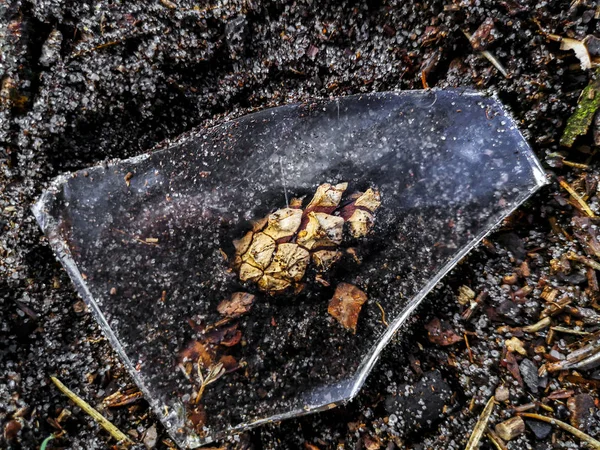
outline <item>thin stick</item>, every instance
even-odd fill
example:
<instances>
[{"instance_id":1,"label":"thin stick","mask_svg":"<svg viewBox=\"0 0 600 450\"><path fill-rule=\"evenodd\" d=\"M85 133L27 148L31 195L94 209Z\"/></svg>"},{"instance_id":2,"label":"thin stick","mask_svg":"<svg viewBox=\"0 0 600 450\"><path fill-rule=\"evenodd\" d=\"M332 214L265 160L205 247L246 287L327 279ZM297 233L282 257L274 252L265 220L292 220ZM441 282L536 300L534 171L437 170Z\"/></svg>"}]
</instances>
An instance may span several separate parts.
<instances>
[{"instance_id":1,"label":"thin stick","mask_svg":"<svg viewBox=\"0 0 600 450\"><path fill-rule=\"evenodd\" d=\"M577 193L565 180L559 179L559 183L561 187L567 191L571 196L581 207L584 212L590 217L595 217L593 212L586 203Z\"/></svg>"},{"instance_id":2,"label":"thin stick","mask_svg":"<svg viewBox=\"0 0 600 450\"><path fill-rule=\"evenodd\" d=\"M91 406L66 387L62 382L55 377L49 377L52 381L58 388L58 389L98 423L118 441L132 442L129 438Z\"/></svg>"},{"instance_id":3,"label":"thin stick","mask_svg":"<svg viewBox=\"0 0 600 450\"><path fill-rule=\"evenodd\" d=\"M466 333L463 333L463 335L468 353L469 359L472 364L474 363L472 351Z\"/></svg>"},{"instance_id":4,"label":"thin stick","mask_svg":"<svg viewBox=\"0 0 600 450\"><path fill-rule=\"evenodd\" d=\"M475 426L467 444L464 450L473 450L477 449L481 438L486 430L488 422L493 410L495 403L495 398L496 397L492 396L487 403L482 412Z\"/></svg>"},{"instance_id":5,"label":"thin stick","mask_svg":"<svg viewBox=\"0 0 600 450\"><path fill-rule=\"evenodd\" d=\"M577 254L573 252L569 252L566 254L567 258L567 259L577 261L582 263L595 270L600 270L600 263L599 263L592 259L581 255L577 255Z\"/></svg>"},{"instance_id":6,"label":"thin stick","mask_svg":"<svg viewBox=\"0 0 600 450\"><path fill-rule=\"evenodd\" d=\"M562 162L565 165L580 169L585 170L589 169L589 165L587 164L572 162L565 159L563 159Z\"/></svg>"},{"instance_id":7,"label":"thin stick","mask_svg":"<svg viewBox=\"0 0 600 450\"><path fill-rule=\"evenodd\" d=\"M522 416L546 422L555 425L572 434L588 444L592 448L596 450L600 450L600 442L585 433L574 427L568 424L557 419L552 418L545 416L533 413L518 413Z\"/></svg>"},{"instance_id":8,"label":"thin stick","mask_svg":"<svg viewBox=\"0 0 600 450\"><path fill-rule=\"evenodd\" d=\"M567 328L567 327L558 326L554 326L550 328L555 331L569 334L580 335L588 335L592 334L590 332L572 329Z\"/></svg>"},{"instance_id":9,"label":"thin stick","mask_svg":"<svg viewBox=\"0 0 600 450\"><path fill-rule=\"evenodd\" d=\"M507 446L504 443L500 437L493 431L489 428L487 428L486 431L486 435L488 438L497 449L498 450L508 450Z\"/></svg>"},{"instance_id":10,"label":"thin stick","mask_svg":"<svg viewBox=\"0 0 600 450\"><path fill-rule=\"evenodd\" d=\"M549 317L547 317L534 324L526 326L525 326L521 329L526 332L531 333L539 331L551 325L552 319Z\"/></svg>"}]
</instances>

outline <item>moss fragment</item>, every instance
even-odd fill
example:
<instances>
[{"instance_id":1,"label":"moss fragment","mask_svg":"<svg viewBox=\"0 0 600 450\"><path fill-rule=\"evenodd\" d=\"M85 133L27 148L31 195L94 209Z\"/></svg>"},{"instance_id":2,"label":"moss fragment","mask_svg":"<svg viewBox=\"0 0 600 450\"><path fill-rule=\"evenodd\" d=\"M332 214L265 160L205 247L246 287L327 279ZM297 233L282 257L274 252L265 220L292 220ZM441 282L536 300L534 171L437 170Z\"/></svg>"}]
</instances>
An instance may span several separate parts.
<instances>
[{"instance_id":1,"label":"moss fragment","mask_svg":"<svg viewBox=\"0 0 600 450\"><path fill-rule=\"evenodd\" d=\"M568 120L567 125L560 140L560 144L567 147L571 147L578 136L586 134L594 118L595 113L600 107L600 69L597 69L594 78L583 91L579 99L576 111L571 116Z\"/></svg>"}]
</instances>

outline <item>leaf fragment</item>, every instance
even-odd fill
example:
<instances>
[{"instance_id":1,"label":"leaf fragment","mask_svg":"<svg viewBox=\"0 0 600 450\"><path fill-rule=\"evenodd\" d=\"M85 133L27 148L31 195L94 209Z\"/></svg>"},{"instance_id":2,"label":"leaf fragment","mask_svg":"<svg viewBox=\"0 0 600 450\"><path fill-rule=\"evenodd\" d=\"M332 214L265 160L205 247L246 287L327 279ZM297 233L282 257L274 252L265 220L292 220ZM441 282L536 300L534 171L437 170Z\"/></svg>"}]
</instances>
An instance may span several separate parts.
<instances>
[{"instance_id":1,"label":"leaf fragment","mask_svg":"<svg viewBox=\"0 0 600 450\"><path fill-rule=\"evenodd\" d=\"M328 308L328 313L333 317L346 329L355 333L359 314L363 305L367 299L367 295L359 288L351 284L342 282L337 287L333 297L330 301Z\"/></svg>"},{"instance_id":2,"label":"leaf fragment","mask_svg":"<svg viewBox=\"0 0 600 450\"><path fill-rule=\"evenodd\" d=\"M563 37L560 42L560 49L564 51L573 50L575 54L575 56L579 59L582 70L588 70L592 68L592 64L590 56L587 48L584 41L579 40L566 37Z\"/></svg>"},{"instance_id":3,"label":"leaf fragment","mask_svg":"<svg viewBox=\"0 0 600 450\"><path fill-rule=\"evenodd\" d=\"M235 292L229 298L224 300L218 305L217 309L219 313L227 317L236 318L248 312L251 308L255 300L255 296L246 292Z\"/></svg>"}]
</instances>

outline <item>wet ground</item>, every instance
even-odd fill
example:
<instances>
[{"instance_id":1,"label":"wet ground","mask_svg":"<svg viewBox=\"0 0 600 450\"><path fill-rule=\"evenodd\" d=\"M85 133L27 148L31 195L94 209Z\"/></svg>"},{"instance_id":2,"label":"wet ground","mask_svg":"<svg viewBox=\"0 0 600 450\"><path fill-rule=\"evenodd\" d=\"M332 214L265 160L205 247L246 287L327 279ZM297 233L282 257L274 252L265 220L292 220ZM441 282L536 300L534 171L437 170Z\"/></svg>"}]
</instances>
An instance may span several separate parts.
<instances>
[{"instance_id":1,"label":"wet ground","mask_svg":"<svg viewBox=\"0 0 600 450\"><path fill-rule=\"evenodd\" d=\"M600 31L599 13L594 2L520 2L515 0L470 2L303 2L289 3L252 1L199 3L167 0L146 5L105 2L78 4L45 0L0 2L0 67L2 77L0 113L0 368L0 416L3 432L0 448L33 449L52 433L65 432L46 448L101 449L114 445L107 433L65 398L48 380L54 374L103 413L142 447L168 448L168 437L142 399L120 407L102 408L103 398L133 385L49 248L30 211L31 204L55 175L110 160L139 154L196 126L206 126L268 106L373 91L463 86L493 90L508 105L548 171L563 178L593 211L599 211L596 190L598 172L591 135L580 140L569 150L558 145L566 123L593 72L582 70L572 51L562 51L549 33L580 39ZM234 448L354 448L463 449L484 406L500 385L508 388L508 398L495 407L489 423L497 424L525 409L568 422L599 439L595 368L589 367L537 376L541 364L559 361L574 349L568 345L590 338L597 329L597 282L592 259L596 258L595 219L583 219L589 213L552 178L553 184L534 197L464 261L436 289L386 351L357 400L336 410L257 429L222 445ZM526 431L506 444L510 449L580 448L580 438L528 419ZM523 331L523 327L537 323L551 305L559 304L551 314L553 330ZM487 48L509 73L506 79L479 51ZM480 303L458 296L460 286L469 286ZM476 33L475 49L463 32ZM486 436L482 448L494 448ZM414 407L421 402L428 407L425 412ZM439 327L448 329L436 338Z\"/></svg>"}]
</instances>

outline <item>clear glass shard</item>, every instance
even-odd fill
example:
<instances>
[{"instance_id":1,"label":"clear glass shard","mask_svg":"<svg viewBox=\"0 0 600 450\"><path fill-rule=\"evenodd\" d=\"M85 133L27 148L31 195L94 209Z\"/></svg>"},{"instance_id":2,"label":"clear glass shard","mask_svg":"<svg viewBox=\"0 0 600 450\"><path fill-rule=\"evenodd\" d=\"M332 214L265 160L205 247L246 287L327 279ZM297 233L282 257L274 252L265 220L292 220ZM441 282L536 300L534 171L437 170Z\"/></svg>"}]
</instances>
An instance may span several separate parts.
<instances>
[{"instance_id":1,"label":"clear glass shard","mask_svg":"<svg viewBox=\"0 0 600 450\"><path fill-rule=\"evenodd\" d=\"M369 94L269 109L205 130L197 130L149 154L59 177L34 206L34 212L57 255L152 407L181 448L193 448L250 426L325 409L355 396L384 346L429 290L486 234L546 182L542 168L513 121L496 98L472 91L430 91ZM380 306L385 312L389 326L383 324Z\"/></svg>"}]
</instances>

